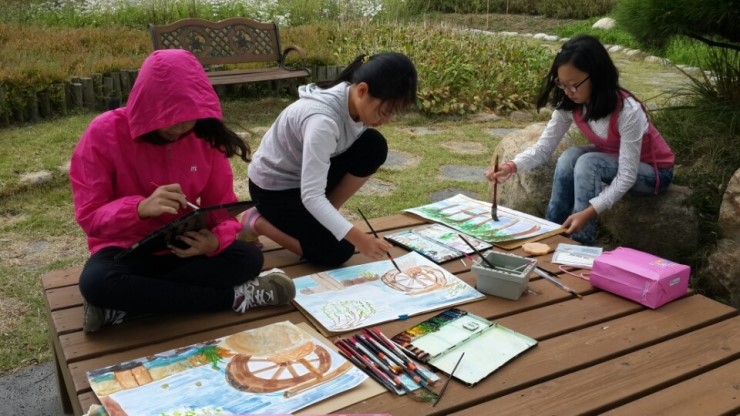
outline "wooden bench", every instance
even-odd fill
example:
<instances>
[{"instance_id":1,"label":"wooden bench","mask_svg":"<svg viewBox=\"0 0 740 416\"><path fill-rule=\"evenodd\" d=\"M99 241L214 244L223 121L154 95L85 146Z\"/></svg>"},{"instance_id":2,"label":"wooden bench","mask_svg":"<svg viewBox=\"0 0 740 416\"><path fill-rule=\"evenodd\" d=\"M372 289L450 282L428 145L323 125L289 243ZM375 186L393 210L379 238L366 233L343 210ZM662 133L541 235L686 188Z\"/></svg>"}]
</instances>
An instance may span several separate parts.
<instances>
[{"instance_id":1,"label":"wooden bench","mask_svg":"<svg viewBox=\"0 0 740 416\"><path fill-rule=\"evenodd\" d=\"M533 274L527 291L517 302L489 296L484 300L461 305L462 309L494 321L537 339L540 344L472 388L453 381L436 407L387 392L341 409L335 413L389 413L395 416L414 415L482 415L495 408L497 415L539 414L545 409L551 414L601 414L620 415L653 414L714 415L737 414L740 408L737 398L737 375L740 368L740 320L735 309L696 294L691 294L655 310L592 288L588 282L568 275L560 276L564 282L584 297L581 301ZM280 321L307 322L306 318L292 306L256 309L245 314L229 312L182 315L161 315L131 320L92 334L82 333L82 299L77 285L80 268L51 272L42 278L53 352L64 410L81 414L98 401L90 388L86 375L88 371ZM296 255L266 239L264 268L280 267L295 278L326 269L302 262ZM426 223L417 217L405 214L370 220L380 236ZM439 313L433 312L378 325L384 333L395 334ZM444 268L470 284L476 284L470 265L455 260L442 264ZM552 271L557 270L549 255L537 257L538 265ZM365 264L369 259L356 253L346 265ZM551 245L572 241L561 235L543 240ZM395 246L390 253L397 258L407 252ZM363 222L355 226L369 233ZM513 249L511 253L522 254L521 249Z\"/></svg>"},{"instance_id":2,"label":"wooden bench","mask_svg":"<svg viewBox=\"0 0 740 416\"><path fill-rule=\"evenodd\" d=\"M187 18L165 25L150 24L149 27L154 49L184 49L193 53L206 68L210 80L213 85L219 85L256 82L261 81L276 81L303 78L311 75L311 71L306 66L304 50L294 44L281 49L280 35L277 24L273 22L265 23L245 18L232 18L216 22L195 18ZM296 67L289 67L286 62L291 51L296 53L301 65ZM220 69L225 65L237 64L249 64L250 68Z\"/></svg>"}]
</instances>

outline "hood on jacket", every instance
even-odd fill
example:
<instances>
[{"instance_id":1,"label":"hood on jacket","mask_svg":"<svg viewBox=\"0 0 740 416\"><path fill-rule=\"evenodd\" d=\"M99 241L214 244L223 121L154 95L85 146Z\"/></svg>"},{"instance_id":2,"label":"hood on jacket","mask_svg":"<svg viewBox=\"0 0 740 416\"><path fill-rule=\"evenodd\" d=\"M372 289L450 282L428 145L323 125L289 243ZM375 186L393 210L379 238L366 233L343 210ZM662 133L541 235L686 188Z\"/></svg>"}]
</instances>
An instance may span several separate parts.
<instances>
[{"instance_id":1,"label":"hood on jacket","mask_svg":"<svg viewBox=\"0 0 740 416\"><path fill-rule=\"evenodd\" d=\"M330 88L324 89L320 88L314 83L303 85L298 88L298 95L300 99L309 100L322 105L329 107L333 113L343 115L349 111L347 107L347 101L348 89L344 82Z\"/></svg>"},{"instance_id":2,"label":"hood on jacket","mask_svg":"<svg viewBox=\"0 0 740 416\"><path fill-rule=\"evenodd\" d=\"M208 118L222 119L220 102L202 66L195 56L187 51L179 49L155 50L143 63L128 99L127 108L131 136L135 138L152 131L187 121Z\"/></svg>"}]
</instances>

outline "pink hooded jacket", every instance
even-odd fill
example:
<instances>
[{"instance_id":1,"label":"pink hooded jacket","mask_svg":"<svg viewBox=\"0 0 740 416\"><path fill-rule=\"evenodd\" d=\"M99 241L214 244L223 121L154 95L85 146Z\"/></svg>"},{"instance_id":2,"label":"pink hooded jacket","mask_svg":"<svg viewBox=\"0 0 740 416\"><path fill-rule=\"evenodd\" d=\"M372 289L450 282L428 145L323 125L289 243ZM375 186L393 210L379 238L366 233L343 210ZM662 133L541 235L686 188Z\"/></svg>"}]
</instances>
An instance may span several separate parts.
<instances>
[{"instance_id":1,"label":"pink hooded jacket","mask_svg":"<svg viewBox=\"0 0 740 416\"><path fill-rule=\"evenodd\" d=\"M222 119L220 103L199 61L189 52L172 49L155 51L143 63L125 107L103 113L92 121L78 143L72 157L70 172L76 220L86 234L90 252L94 253L105 247L113 246L127 248L158 228L189 212L190 208L182 209L177 215L165 214L154 218L140 219L136 207L159 186L176 183L180 185L188 201L207 206L233 202L237 200L233 190L233 174L227 157L191 132L178 140L164 145L156 145L137 139L143 134L186 121L207 118ZM219 224L211 230L219 240L219 248L212 256L228 247L234 240L241 226L237 220L229 219Z\"/></svg>"}]
</instances>

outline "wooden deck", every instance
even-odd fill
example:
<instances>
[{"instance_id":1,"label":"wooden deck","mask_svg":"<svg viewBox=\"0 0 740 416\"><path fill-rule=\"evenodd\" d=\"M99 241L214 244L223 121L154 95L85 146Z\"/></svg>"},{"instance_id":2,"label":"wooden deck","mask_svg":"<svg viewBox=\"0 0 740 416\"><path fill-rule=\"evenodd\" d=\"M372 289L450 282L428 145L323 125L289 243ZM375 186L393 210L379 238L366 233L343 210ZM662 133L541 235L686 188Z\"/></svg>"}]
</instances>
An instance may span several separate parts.
<instances>
[{"instance_id":1,"label":"wooden deck","mask_svg":"<svg viewBox=\"0 0 740 416\"><path fill-rule=\"evenodd\" d=\"M734 415L740 413L740 318L737 310L699 295L691 294L655 310L592 288L587 281L565 275L563 281L585 297L581 300L573 298L549 282L532 275L528 291L517 302L489 296L484 300L459 306L538 340L540 344L472 388L453 381L436 407L387 393L342 409L341 413L388 413L394 415L537 415L541 414L676 415ZM229 312L180 316L160 316L137 319L87 335L82 332L82 299L77 286L79 268L49 274L42 279L49 313L50 334L60 377L61 398L70 398L66 408L79 415L97 401L87 382L86 371L280 321L308 322L294 307L260 308L243 315ZM265 268L279 267L295 277L323 270L318 267L300 262L297 256L273 244L266 244ZM424 223L419 219L407 214L370 220L380 235ZM434 312L377 326L386 334L395 334L438 313ZM468 267L456 260L442 266L474 286L476 280ZM556 272L548 255L538 258L539 265ZM552 245L570 240L557 235L544 240ZM357 253L347 264L361 264L369 260ZM391 253L398 257L406 252L395 247Z\"/></svg>"}]
</instances>

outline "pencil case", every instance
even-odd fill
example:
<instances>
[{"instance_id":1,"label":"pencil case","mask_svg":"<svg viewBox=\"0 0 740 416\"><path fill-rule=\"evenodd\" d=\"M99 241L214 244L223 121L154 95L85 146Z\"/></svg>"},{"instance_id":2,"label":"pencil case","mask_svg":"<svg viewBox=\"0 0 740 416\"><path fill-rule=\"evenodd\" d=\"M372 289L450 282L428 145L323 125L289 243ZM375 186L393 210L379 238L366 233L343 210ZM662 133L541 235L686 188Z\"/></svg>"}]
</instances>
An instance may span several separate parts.
<instances>
[{"instance_id":1,"label":"pencil case","mask_svg":"<svg viewBox=\"0 0 740 416\"><path fill-rule=\"evenodd\" d=\"M687 293L690 275L690 267L630 248L619 247L612 251L605 252L595 259L590 276L590 283L595 287L634 301L650 308L657 308Z\"/></svg>"}]
</instances>

